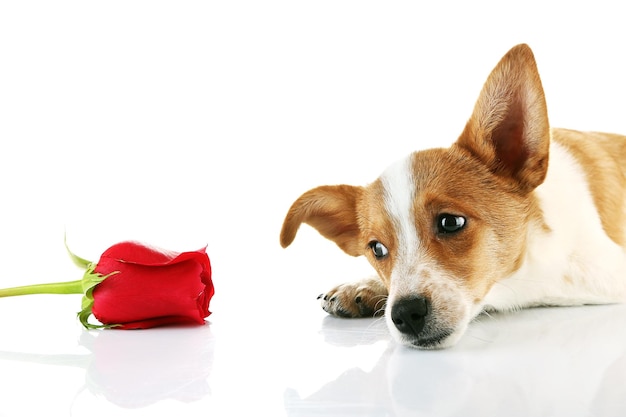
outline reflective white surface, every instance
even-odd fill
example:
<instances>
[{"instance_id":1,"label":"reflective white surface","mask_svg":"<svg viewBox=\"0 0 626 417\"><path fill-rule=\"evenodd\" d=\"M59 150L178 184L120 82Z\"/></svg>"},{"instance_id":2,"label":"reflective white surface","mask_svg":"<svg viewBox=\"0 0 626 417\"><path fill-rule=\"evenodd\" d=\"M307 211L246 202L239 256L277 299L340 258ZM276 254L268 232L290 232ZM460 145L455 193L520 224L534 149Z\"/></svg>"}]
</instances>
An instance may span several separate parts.
<instances>
[{"instance_id":1,"label":"reflective white surface","mask_svg":"<svg viewBox=\"0 0 626 417\"><path fill-rule=\"evenodd\" d=\"M62 325L33 327L2 325L1 380L2 416L57 415L154 415L155 411L186 415L219 415L354 416L473 416L496 415L519 416L621 416L626 412L626 305L528 310L513 314L479 318L456 348L440 351L419 351L395 345L390 339L383 321L372 319L351 320L328 317L309 306L285 318L277 308L261 314L236 314L236 307L219 313L206 326L135 331L86 331L72 324L70 313ZM11 311L42 303L38 296L18 303L1 303L2 317L11 316ZM57 320L68 309L50 301L49 307L58 310L49 317Z\"/></svg>"},{"instance_id":2,"label":"reflective white surface","mask_svg":"<svg viewBox=\"0 0 626 417\"><path fill-rule=\"evenodd\" d=\"M624 38L626 33L620 6L603 1L550 8L540 1L509 8L500 2L391 3L387 2L161 2L151 1L2 2L0 10L0 287L78 279L81 275L65 254L63 234L75 254L93 260L115 242L132 238L179 252L208 245L216 291L207 326L140 331L83 331L76 319L81 296L34 296L0 299L0 417L29 416L292 416L626 416L626 305L531 310L480 317L455 348L427 353L395 345L380 319L353 320L329 318L319 307L316 296L336 284L361 278L372 271L364 260L350 258L306 226L286 251L277 244L282 219L292 201L312 186L336 183L364 184L376 178L385 167L414 149L451 144L460 132L488 72L512 45L526 41L535 50L554 126L626 133Z\"/></svg>"}]
</instances>

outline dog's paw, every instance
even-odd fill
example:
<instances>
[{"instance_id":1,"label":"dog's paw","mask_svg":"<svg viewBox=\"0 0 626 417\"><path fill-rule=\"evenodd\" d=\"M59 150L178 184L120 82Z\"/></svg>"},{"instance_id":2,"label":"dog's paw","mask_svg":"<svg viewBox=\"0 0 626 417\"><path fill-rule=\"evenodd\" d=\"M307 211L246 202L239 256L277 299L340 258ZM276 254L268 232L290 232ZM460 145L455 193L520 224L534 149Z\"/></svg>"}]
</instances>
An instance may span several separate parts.
<instances>
[{"instance_id":1,"label":"dog's paw","mask_svg":"<svg viewBox=\"0 0 626 417\"><path fill-rule=\"evenodd\" d=\"M352 318L380 316L384 313L388 292L380 280L376 279L369 279L360 282L340 285L325 293L318 296L322 307L326 312L337 317Z\"/></svg>"}]
</instances>

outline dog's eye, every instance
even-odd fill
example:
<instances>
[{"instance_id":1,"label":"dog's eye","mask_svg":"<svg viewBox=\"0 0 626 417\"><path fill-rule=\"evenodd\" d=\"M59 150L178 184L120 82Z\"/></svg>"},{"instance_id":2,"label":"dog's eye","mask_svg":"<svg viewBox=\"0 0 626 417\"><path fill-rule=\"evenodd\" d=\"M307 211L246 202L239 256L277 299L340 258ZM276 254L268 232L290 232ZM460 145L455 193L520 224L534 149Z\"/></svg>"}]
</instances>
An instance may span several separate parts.
<instances>
[{"instance_id":1,"label":"dog's eye","mask_svg":"<svg viewBox=\"0 0 626 417\"><path fill-rule=\"evenodd\" d=\"M450 234L458 232L463 229L466 223L466 219L462 216L458 216L446 213L439 215L437 221L437 229L438 233L443 234Z\"/></svg>"},{"instance_id":2,"label":"dog's eye","mask_svg":"<svg viewBox=\"0 0 626 417\"><path fill-rule=\"evenodd\" d=\"M378 241L373 241L369 243L369 247L370 247L374 255L377 260L380 260L388 256L389 253L387 247Z\"/></svg>"}]
</instances>

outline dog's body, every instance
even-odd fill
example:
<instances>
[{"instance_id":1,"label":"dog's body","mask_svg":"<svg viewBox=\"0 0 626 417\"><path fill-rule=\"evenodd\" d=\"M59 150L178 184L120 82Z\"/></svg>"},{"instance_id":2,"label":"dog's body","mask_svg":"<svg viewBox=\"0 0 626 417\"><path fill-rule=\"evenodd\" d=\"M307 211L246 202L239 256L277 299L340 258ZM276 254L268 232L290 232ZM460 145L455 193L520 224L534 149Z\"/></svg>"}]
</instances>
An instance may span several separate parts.
<instances>
[{"instance_id":1,"label":"dog's body","mask_svg":"<svg viewBox=\"0 0 626 417\"><path fill-rule=\"evenodd\" d=\"M481 92L472 115L457 142L447 149L433 149L416 152L389 167L376 181L364 188L346 185L317 187L302 195L289 210L280 236L283 248L291 244L301 223L309 224L352 256L366 255L379 276L358 283L342 285L323 295L322 306L329 313L345 317L373 316L384 311L391 332L399 342L424 349L452 346L463 334L471 320L484 310L509 310L532 306L596 304L626 301L626 136L600 133L586 133L549 127L544 93L531 49L521 44L510 50L493 70Z\"/></svg>"}]
</instances>

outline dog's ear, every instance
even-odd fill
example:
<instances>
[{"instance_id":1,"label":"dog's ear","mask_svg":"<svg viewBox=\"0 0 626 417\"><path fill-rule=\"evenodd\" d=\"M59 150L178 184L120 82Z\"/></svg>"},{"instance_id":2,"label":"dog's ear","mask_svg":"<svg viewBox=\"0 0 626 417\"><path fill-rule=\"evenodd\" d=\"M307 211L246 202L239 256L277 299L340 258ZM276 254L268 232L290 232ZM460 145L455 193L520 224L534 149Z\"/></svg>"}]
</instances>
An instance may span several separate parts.
<instances>
[{"instance_id":1,"label":"dog's ear","mask_svg":"<svg viewBox=\"0 0 626 417\"><path fill-rule=\"evenodd\" d=\"M296 200L288 211L281 230L280 239L281 246L285 248L292 243L301 224L305 223L317 229L320 234L333 241L343 250L350 255L355 256L361 255L358 245L359 230L356 207L360 196L363 191L362 187L358 187L346 185L338 185L336 186L321 186L308 191Z\"/></svg>"},{"instance_id":2,"label":"dog's ear","mask_svg":"<svg viewBox=\"0 0 626 417\"><path fill-rule=\"evenodd\" d=\"M550 133L545 97L533 53L527 45L523 44L511 49L501 60L490 74L480 94L471 117L456 144L470 152L489 167L491 171L498 175L515 180L525 192L531 191L543 182L547 173Z\"/></svg>"}]
</instances>

